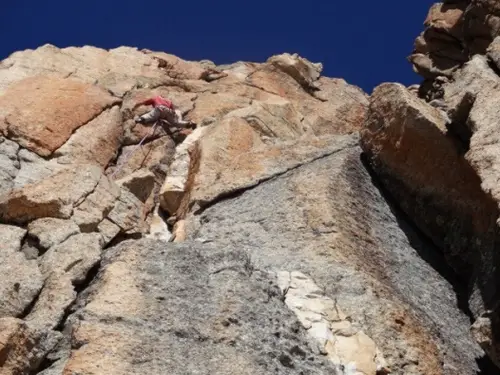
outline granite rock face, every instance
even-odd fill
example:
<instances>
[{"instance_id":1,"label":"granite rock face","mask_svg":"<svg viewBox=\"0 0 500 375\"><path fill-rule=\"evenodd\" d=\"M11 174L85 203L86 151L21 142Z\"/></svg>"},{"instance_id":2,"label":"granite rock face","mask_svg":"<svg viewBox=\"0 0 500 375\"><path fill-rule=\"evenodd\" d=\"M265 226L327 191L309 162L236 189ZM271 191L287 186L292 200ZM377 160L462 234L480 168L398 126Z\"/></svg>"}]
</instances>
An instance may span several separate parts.
<instances>
[{"instance_id":1,"label":"granite rock face","mask_svg":"<svg viewBox=\"0 0 500 375\"><path fill-rule=\"evenodd\" d=\"M208 61L191 62L166 53L122 47L107 51L90 47L58 49L47 44L35 50L18 51L0 63L0 270L0 372L7 375L128 374L202 374L472 375L483 369L484 350L494 357L493 321L481 308L497 298L494 293L479 300L477 292L471 294L470 314L476 319L471 332L464 283L476 279L474 292L489 290L492 268L475 278L494 251L485 252L478 241L491 238L478 231L496 224L495 150L492 146L496 73L488 67L486 58L495 59L495 46L488 49L490 57L479 56L464 65L462 79L440 79L410 94L402 85L384 85L369 98L363 91L339 78L322 77L323 66L293 53L273 56L263 63L240 62L218 66ZM171 98L184 117L196 123L194 130L136 124L133 119L150 108L134 104L156 94ZM452 33L462 13L436 7L429 26ZM417 95L436 101L438 89L447 91L442 97L449 111L427 103ZM464 267L473 249L480 255L473 267ZM449 136L449 118L454 119L456 138ZM429 215L447 208L438 221ZM423 191L430 200L427 205L418 200ZM401 167L402 162L412 163L411 171ZM467 231L455 228L460 223L468 224ZM398 181L392 190L384 185Z\"/></svg>"},{"instance_id":2,"label":"granite rock face","mask_svg":"<svg viewBox=\"0 0 500 375\"><path fill-rule=\"evenodd\" d=\"M313 161L306 162L284 173L241 192L237 196L211 202L200 212L189 213L186 217L187 241L202 242L224 248L238 247L247 250L257 269L272 269L280 275L291 274L288 289L284 286L285 301L293 296L292 292L294 275L299 275L299 281L313 280L316 287L297 305L291 302L291 306L300 306L298 318L304 323L306 317L320 326L309 326L306 320L304 326L316 340L321 341L319 347L332 362L346 366L353 361L356 369L391 369L391 373L404 374L430 373L435 374L451 374L458 369L463 373L476 373L475 357L480 355L480 350L470 337L468 317L457 308L457 298L452 287L442 275L450 271L444 267L436 271L426 260L437 266L442 265L438 250L431 244L422 240L401 218L397 218L376 187L360 159L361 151L356 144L345 144L337 137L338 149ZM364 352L364 342L375 353L381 353L367 362L360 357L350 360L350 353ZM330 317L323 323L318 319L322 316ZM359 346L348 350L353 341Z\"/></svg>"},{"instance_id":3,"label":"granite rock face","mask_svg":"<svg viewBox=\"0 0 500 375\"><path fill-rule=\"evenodd\" d=\"M374 90L363 130L361 144L371 169L375 172L383 188L416 225L442 252L446 261L463 284L463 299L472 321L471 331L475 339L498 366L500 362L500 327L498 258L499 210L498 134L500 129L498 102L500 77L498 73L500 40L498 36L500 9L496 1L447 1L433 5L425 22L426 30L416 39L414 52L410 59L415 69L425 79L419 86L417 95L399 84L383 84Z\"/></svg>"}]
</instances>

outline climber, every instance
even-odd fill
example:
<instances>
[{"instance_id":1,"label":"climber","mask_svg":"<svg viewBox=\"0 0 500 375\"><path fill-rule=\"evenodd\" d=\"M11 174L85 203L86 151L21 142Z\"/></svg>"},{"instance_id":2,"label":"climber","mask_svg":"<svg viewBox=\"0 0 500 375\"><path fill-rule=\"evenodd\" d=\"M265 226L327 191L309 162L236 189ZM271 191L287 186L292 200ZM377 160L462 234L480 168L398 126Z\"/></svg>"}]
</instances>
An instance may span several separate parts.
<instances>
[{"instance_id":1,"label":"climber","mask_svg":"<svg viewBox=\"0 0 500 375\"><path fill-rule=\"evenodd\" d=\"M181 111L175 108L171 101L160 96L155 96L155 97L145 100L136 104L132 109L133 110L142 105L153 105L154 108L150 111L140 116L137 116L134 120L139 123L152 123L161 119L166 121L171 126L183 127L194 126L195 124L190 121L183 120Z\"/></svg>"}]
</instances>

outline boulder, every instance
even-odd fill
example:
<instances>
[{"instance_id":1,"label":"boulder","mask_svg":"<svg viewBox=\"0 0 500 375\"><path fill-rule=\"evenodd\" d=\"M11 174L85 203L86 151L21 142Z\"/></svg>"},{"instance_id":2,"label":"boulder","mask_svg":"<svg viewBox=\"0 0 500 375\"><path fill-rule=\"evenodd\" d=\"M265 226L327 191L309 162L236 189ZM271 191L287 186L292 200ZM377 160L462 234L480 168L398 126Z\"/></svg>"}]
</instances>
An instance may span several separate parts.
<instances>
[{"instance_id":1,"label":"boulder","mask_svg":"<svg viewBox=\"0 0 500 375\"><path fill-rule=\"evenodd\" d=\"M424 22L424 26L436 29L454 36L458 38L462 38L462 32L461 27L462 17L464 12L463 5L458 2L455 4L436 3L432 5Z\"/></svg>"},{"instance_id":2,"label":"boulder","mask_svg":"<svg viewBox=\"0 0 500 375\"><path fill-rule=\"evenodd\" d=\"M454 74L453 78L450 82L443 85L443 97L444 107L447 111L450 118L454 123L452 126L460 125L466 122L470 110L473 102L477 94L484 89L495 89L500 83L500 78L489 66L487 60L484 56L477 55L473 58Z\"/></svg>"},{"instance_id":3,"label":"boulder","mask_svg":"<svg viewBox=\"0 0 500 375\"><path fill-rule=\"evenodd\" d=\"M81 165L64 169L38 182L25 186L21 189L13 190L7 194L0 197L0 217L4 222L21 223L26 223L33 220L47 217L65 219L70 218L73 213L74 208L85 199L85 197L92 193L101 179L102 174L99 167L87 165Z\"/></svg>"},{"instance_id":4,"label":"boulder","mask_svg":"<svg viewBox=\"0 0 500 375\"><path fill-rule=\"evenodd\" d=\"M17 227L0 224L0 231L2 240L2 244L0 254L0 275L2 275L0 286L0 318L22 316L23 314L37 297L43 285L43 277L38 269L36 260L27 260L21 249L21 242L27 232L25 230Z\"/></svg>"},{"instance_id":5,"label":"boulder","mask_svg":"<svg viewBox=\"0 0 500 375\"><path fill-rule=\"evenodd\" d=\"M116 155L121 143L122 131L122 119L119 107L115 106L105 111L89 122L75 131L65 144L55 151L53 155L59 164L95 164L105 168Z\"/></svg>"},{"instance_id":6,"label":"boulder","mask_svg":"<svg viewBox=\"0 0 500 375\"><path fill-rule=\"evenodd\" d=\"M47 250L53 246L65 241L71 236L79 233L80 232L79 228L74 221L54 218L43 218L32 221L28 226L28 234L35 239L39 247L44 250Z\"/></svg>"},{"instance_id":7,"label":"boulder","mask_svg":"<svg viewBox=\"0 0 500 375\"><path fill-rule=\"evenodd\" d=\"M203 65L197 62L185 61L176 56L161 52L156 52L144 49L143 52L158 62L158 67L166 73L170 77L176 79L184 79L198 80L202 78L202 76L206 69Z\"/></svg>"},{"instance_id":8,"label":"boulder","mask_svg":"<svg viewBox=\"0 0 500 375\"><path fill-rule=\"evenodd\" d=\"M266 61L292 77L306 90L313 90L315 87L315 82L320 76L323 66L321 63L312 63L308 60L296 54L291 55L287 53L273 56Z\"/></svg>"},{"instance_id":9,"label":"boulder","mask_svg":"<svg viewBox=\"0 0 500 375\"><path fill-rule=\"evenodd\" d=\"M449 135L446 126L446 119L442 112L432 107L414 96L399 84L383 84L376 89L372 96L367 123L362 133L362 146L368 157L370 164L382 181L385 187L424 233L430 237L439 247L443 248L449 263L466 281L471 276L474 253L470 248L477 248L476 242L486 235L494 224L497 209L494 203L482 190L479 178L464 156L459 144L454 137Z\"/></svg>"},{"instance_id":10,"label":"boulder","mask_svg":"<svg viewBox=\"0 0 500 375\"><path fill-rule=\"evenodd\" d=\"M97 229L101 235L103 239L104 243L104 245L107 245L120 233L121 229L120 227L112 222L108 219L106 218L98 225Z\"/></svg>"},{"instance_id":11,"label":"boulder","mask_svg":"<svg viewBox=\"0 0 500 375\"><path fill-rule=\"evenodd\" d=\"M24 79L13 84L9 87L5 94L0 97L0 109L2 113L0 120L0 131L10 139L16 141L22 146L42 156L50 155L67 141L73 132L94 118L106 109L119 101L104 90L95 86L71 79L63 79L52 76L41 75Z\"/></svg>"},{"instance_id":12,"label":"boulder","mask_svg":"<svg viewBox=\"0 0 500 375\"><path fill-rule=\"evenodd\" d=\"M68 277L70 281L76 285L84 282L88 273L101 259L101 253L103 242L100 233L83 233L72 236L65 241L57 245L50 248L40 259L39 264L41 272L46 278L59 276L64 277Z\"/></svg>"},{"instance_id":13,"label":"boulder","mask_svg":"<svg viewBox=\"0 0 500 375\"><path fill-rule=\"evenodd\" d=\"M489 0L476 0L467 7L463 17L464 19L464 38L470 50L471 55L478 54L484 54L488 46L497 35L500 27L500 14L498 5L495 1Z\"/></svg>"},{"instance_id":14,"label":"boulder","mask_svg":"<svg viewBox=\"0 0 500 375\"><path fill-rule=\"evenodd\" d=\"M74 209L72 219L78 226L82 232L89 232L94 231L102 220L111 212L120 196L120 188L112 181L108 179L108 177L101 175L98 183L92 192L85 197L83 202L79 203Z\"/></svg>"},{"instance_id":15,"label":"boulder","mask_svg":"<svg viewBox=\"0 0 500 375\"><path fill-rule=\"evenodd\" d=\"M482 0L473 1L459 0L457 1L445 1L434 4L430 9L424 23L427 29L416 39L414 51L409 59L412 63L416 72L427 79L433 79L440 76L451 76L468 61L478 55L490 54L494 55L494 47L489 47L491 43L498 35L500 28L500 13L496 1Z\"/></svg>"},{"instance_id":16,"label":"boulder","mask_svg":"<svg viewBox=\"0 0 500 375\"><path fill-rule=\"evenodd\" d=\"M484 54L489 44L497 34L500 25L498 16L494 7L486 1L455 1L436 3L430 9L424 23L427 29L415 40L415 49L409 59L412 63L416 72L426 78L431 79L441 76L450 76L473 56L477 54Z\"/></svg>"},{"instance_id":17,"label":"boulder","mask_svg":"<svg viewBox=\"0 0 500 375\"><path fill-rule=\"evenodd\" d=\"M217 68L221 71L227 74L231 78L229 79L235 78L240 81L244 81L248 76L256 70L258 64L249 62L239 61L235 63L219 65Z\"/></svg>"},{"instance_id":18,"label":"boulder","mask_svg":"<svg viewBox=\"0 0 500 375\"><path fill-rule=\"evenodd\" d=\"M116 181L117 186L128 188L127 189L131 192L142 202L145 203L150 196L154 189L155 185L155 175L151 172L147 170L143 169L135 172L120 180Z\"/></svg>"},{"instance_id":19,"label":"boulder","mask_svg":"<svg viewBox=\"0 0 500 375\"><path fill-rule=\"evenodd\" d=\"M128 189L122 187L118 198L107 216L108 219L119 227L123 232L134 233L140 233L145 229L143 226L145 217L144 216L144 204Z\"/></svg>"},{"instance_id":20,"label":"boulder","mask_svg":"<svg viewBox=\"0 0 500 375\"><path fill-rule=\"evenodd\" d=\"M269 63L260 66L251 74L246 78L245 82L259 89L278 96L297 102L310 100L311 96L293 77L274 65Z\"/></svg>"},{"instance_id":21,"label":"boulder","mask_svg":"<svg viewBox=\"0 0 500 375\"><path fill-rule=\"evenodd\" d=\"M23 187L28 184L36 183L54 174L68 166L61 165L55 160L48 160L41 157L35 153L22 148L20 148L17 156L19 168L16 176L15 176L13 188L18 189Z\"/></svg>"}]
</instances>

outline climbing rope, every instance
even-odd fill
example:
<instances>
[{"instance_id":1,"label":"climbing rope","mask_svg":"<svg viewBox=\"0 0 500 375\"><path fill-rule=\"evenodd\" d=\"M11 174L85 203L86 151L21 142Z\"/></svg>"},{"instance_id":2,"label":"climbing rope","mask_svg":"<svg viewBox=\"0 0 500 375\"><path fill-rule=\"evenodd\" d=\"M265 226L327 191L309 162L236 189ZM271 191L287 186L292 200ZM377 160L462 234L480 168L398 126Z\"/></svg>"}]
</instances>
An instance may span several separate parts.
<instances>
[{"instance_id":1,"label":"climbing rope","mask_svg":"<svg viewBox=\"0 0 500 375\"><path fill-rule=\"evenodd\" d=\"M150 132L143 137L139 144L138 144L132 149L127 153L123 161L119 167L112 173L111 178L113 179L115 175L119 172L128 161L128 160L138 148L140 148L142 144L146 139L149 135L153 136L157 125L160 120L159 120L154 123L154 124Z\"/></svg>"}]
</instances>

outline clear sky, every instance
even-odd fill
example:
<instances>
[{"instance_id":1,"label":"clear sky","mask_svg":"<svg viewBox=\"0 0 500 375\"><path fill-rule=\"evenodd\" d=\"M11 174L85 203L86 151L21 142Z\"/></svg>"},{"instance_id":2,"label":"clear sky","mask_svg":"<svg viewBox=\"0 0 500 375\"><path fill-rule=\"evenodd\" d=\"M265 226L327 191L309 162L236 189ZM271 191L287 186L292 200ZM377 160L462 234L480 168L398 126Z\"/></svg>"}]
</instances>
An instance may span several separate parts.
<instances>
[{"instance_id":1,"label":"clear sky","mask_svg":"<svg viewBox=\"0 0 500 375\"><path fill-rule=\"evenodd\" d=\"M419 83L420 78L415 74L406 58L412 51L414 39L423 29L423 22L433 1L425 0L410 1L392 0L377 1L369 0L258 0L248 1L212 0L147 1L113 0L37 0L14 1L4 0L0 20L0 60L13 52L50 43L60 47L90 45L107 48L125 45L171 53L188 60L210 59L217 64L228 63L240 60L262 62L272 55L284 52L296 52L312 61L324 63L324 76L341 77L369 92L381 82L396 81L405 84Z\"/></svg>"}]
</instances>

